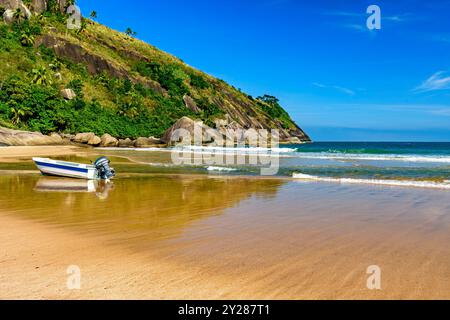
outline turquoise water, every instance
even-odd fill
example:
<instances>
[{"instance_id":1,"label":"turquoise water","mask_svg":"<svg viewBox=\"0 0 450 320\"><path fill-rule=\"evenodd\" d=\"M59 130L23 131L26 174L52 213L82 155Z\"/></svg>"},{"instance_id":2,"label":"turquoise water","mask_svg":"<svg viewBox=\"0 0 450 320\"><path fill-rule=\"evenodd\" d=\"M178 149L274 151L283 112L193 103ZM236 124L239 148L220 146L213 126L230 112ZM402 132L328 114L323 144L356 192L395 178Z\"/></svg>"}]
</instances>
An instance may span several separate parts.
<instances>
[{"instance_id":1,"label":"turquoise water","mask_svg":"<svg viewBox=\"0 0 450 320\"><path fill-rule=\"evenodd\" d=\"M318 142L312 144L290 145L281 146L279 153L279 169L277 175L284 176L291 176L299 173L321 178L354 179L378 179L445 182L450 179L450 143L416 143L356 142ZM227 165L224 167L234 169L234 171L221 170L221 174L258 174L261 166L243 165ZM248 149L247 153L251 153L253 149Z\"/></svg>"},{"instance_id":2,"label":"turquoise water","mask_svg":"<svg viewBox=\"0 0 450 320\"><path fill-rule=\"evenodd\" d=\"M292 149L281 161L280 175L290 175L296 172L321 177L366 179L387 179L420 181L424 180L443 181L450 179L450 143L417 143L351 142L321 142L307 145L289 145L284 147Z\"/></svg>"},{"instance_id":3,"label":"turquoise water","mask_svg":"<svg viewBox=\"0 0 450 320\"><path fill-rule=\"evenodd\" d=\"M335 154L376 154L403 155L419 155L442 156L450 157L450 142L446 143L439 142L433 143L398 142L317 142L312 144L296 145L288 145L285 147L296 148L298 152L307 153L318 153L316 152Z\"/></svg>"},{"instance_id":4,"label":"turquoise water","mask_svg":"<svg viewBox=\"0 0 450 320\"><path fill-rule=\"evenodd\" d=\"M187 152L189 157L203 160L191 166L190 170L206 171L210 174L223 175L261 175L261 168L271 166L277 166L275 175L287 177L308 178L327 181L331 179L346 180L351 179L350 183L376 183L382 180L410 182L412 186L424 186L424 182L434 184L425 187L434 187L438 184L450 190L450 143L408 143L375 142L318 142L310 144L284 145L277 149L271 150L256 148L186 147L179 149L168 149L157 151L153 149L132 151L134 160L148 164L159 165L150 156L153 152L166 154L166 158L170 158L169 153ZM218 163L211 163L204 159L219 154L223 156L222 160L230 155L234 156L235 161ZM248 158L252 155L256 155L259 159L264 158L267 162L251 164ZM190 164L175 165L168 160L164 161L164 166L177 166L186 167ZM241 163L237 162L237 155L241 156ZM246 159L242 163L242 156Z\"/></svg>"}]
</instances>

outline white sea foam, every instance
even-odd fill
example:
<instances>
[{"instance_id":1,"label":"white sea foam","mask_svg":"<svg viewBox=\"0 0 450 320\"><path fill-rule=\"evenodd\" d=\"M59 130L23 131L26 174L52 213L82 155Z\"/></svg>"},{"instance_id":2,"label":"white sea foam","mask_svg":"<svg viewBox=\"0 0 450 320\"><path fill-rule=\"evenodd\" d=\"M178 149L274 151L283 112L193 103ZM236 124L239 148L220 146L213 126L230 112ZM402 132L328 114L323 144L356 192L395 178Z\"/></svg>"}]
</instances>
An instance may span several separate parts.
<instances>
[{"instance_id":1,"label":"white sea foam","mask_svg":"<svg viewBox=\"0 0 450 320\"><path fill-rule=\"evenodd\" d=\"M100 147L95 149L110 151L153 151L170 152L171 150L172 149L162 148L153 147L151 148L131 148L113 147Z\"/></svg>"},{"instance_id":2,"label":"white sea foam","mask_svg":"<svg viewBox=\"0 0 450 320\"><path fill-rule=\"evenodd\" d=\"M297 149L289 148L273 148L251 147L219 147L197 146L179 146L181 147L167 148L158 148L154 147L150 148L121 148L117 147L103 148L98 148L96 149L111 151L150 151L171 152L190 151L194 153L201 153L205 154L214 153L224 153L243 154L247 155L254 154L269 154L291 153L296 152Z\"/></svg>"},{"instance_id":3,"label":"white sea foam","mask_svg":"<svg viewBox=\"0 0 450 320\"><path fill-rule=\"evenodd\" d=\"M446 189L450 190L450 182L446 181L442 183L429 181L416 181L394 180L367 179L342 178L322 177L298 173L294 173L293 178L306 181L332 182L336 183L349 184L369 184L391 186L410 187L425 188L442 189Z\"/></svg>"},{"instance_id":4,"label":"white sea foam","mask_svg":"<svg viewBox=\"0 0 450 320\"><path fill-rule=\"evenodd\" d=\"M174 148L174 150L188 150L206 152L212 152L235 153L245 153L243 154L252 153L289 153L296 152L297 149L291 148L274 148L252 147L224 147L202 146L187 146L183 147Z\"/></svg>"},{"instance_id":5,"label":"white sea foam","mask_svg":"<svg viewBox=\"0 0 450 320\"><path fill-rule=\"evenodd\" d=\"M417 163L439 163L450 164L450 156L426 155L417 155L375 154L330 153L325 152L309 153L297 152L296 148L272 148L250 147L219 147L197 146L182 146L184 147L166 148L97 148L102 150L119 151L135 151L144 152L148 151L169 152L191 152L195 154L228 154L252 156L275 156L285 158L314 159L325 160L350 161L352 160L363 161L395 161Z\"/></svg>"},{"instance_id":6,"label":"white sea foam","mask_svg":"<svg viewBox=\"0 0 450 320\"><path fill-rule=\"evenodd\" d=\"M375 155L370 154L364 155L360 154L328 153L301 153L301 152L290 156L299 158L310 159L337 160L354 160L377 161L393 161L412 162L435 163L450 163L450 156L440 156L404 155L383 154Z\"/></svg>"},{"instance_id":7,"label":"white sea foam","mask_svg":"<svg viewBox=\"0 0 450 320\"><path fill-rule=\"evenodd\" d=\"M210 166L205 169L208 171L212 171L227 172L231 172L236 171L238 170L234 168L224 167Z\"/></svg>"}]
</instances>

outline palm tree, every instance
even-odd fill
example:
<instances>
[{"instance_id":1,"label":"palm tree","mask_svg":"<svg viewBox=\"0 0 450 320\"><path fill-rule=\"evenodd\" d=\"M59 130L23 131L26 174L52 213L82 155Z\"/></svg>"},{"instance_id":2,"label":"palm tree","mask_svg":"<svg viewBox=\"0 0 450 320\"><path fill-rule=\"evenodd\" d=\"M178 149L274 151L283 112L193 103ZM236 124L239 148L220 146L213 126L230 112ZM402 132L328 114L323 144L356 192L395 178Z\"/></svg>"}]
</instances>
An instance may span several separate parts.
<instances>
[{"instance_id":1,"label":"palm tree","mask_svg":"<svg viewBox=\"0 0 450 320\"><path fill-rule=\"evenodd\" d=\"M53 70L51 71L57 72L61 70L62 64L60 61L55 58L49 65L49 67Z\"/></svg>"},{"instance_id":2,"label":"palm tree","mask_svg":"<svg viewBox=\"0 0 450 320\"><path fill-rule=\"evenodd\" d=\"M14 125L20 124L19 123L21 122L22 116L23 118L26 114L25 110L14 107L13 107L10 109L12 116L11 120Z\"/></svg>"},{"instance_id":3,"label":"palm tree","mask_svg":"<svg viewBox=\"0 0 450 320\"><path fill-rule=\"evenodd\" d=\"M35 69L32 69L31 73L32 79L32 83L45 86L53 84L52 83L51 79L48 75L47 70L46 68L41 66Z\"/></svg>"},{"instance_id":4,"label":"palm tree","mask_svg":"<svg viewBox=\"0 0 450 320\"><path fill-rule=\"evenodd\" d=\"M96 11L92 11L90 14L91 19L97 19L97 12Z\"/></svg>"},{"instance_id":5,"label":"palm tree","mask_svg":"<svg viewBox=\"0 0 450 320\"><path fill-rule=\"evenodd\" d=\"M21 8L17 8L14 13L13 16L14 20L18 23L20 23L22 19L22 10Z\"/></svg>"},{"instance_id":6,"label":"palm tree","mask_svg":"<svg viewBox=\"0 0 450 320\"><path fill-rule=\"evenodd\" d=\"M87 27L87 23L83 20L81 23L80 28L79 28L74 32L78 35L79 35L85 31Z\"/></svg>"},{"instance_id":7,"label":"palm tree","mask_svg":"<svg viewBox=\"0 0 450 320\"><path fill-rule=\"evenodd\" d=\"M26 33L23 33L21 36L21 44L24 46L31 46L33 45L35 40L34 36Z\"/></svg>"}]
</instances>

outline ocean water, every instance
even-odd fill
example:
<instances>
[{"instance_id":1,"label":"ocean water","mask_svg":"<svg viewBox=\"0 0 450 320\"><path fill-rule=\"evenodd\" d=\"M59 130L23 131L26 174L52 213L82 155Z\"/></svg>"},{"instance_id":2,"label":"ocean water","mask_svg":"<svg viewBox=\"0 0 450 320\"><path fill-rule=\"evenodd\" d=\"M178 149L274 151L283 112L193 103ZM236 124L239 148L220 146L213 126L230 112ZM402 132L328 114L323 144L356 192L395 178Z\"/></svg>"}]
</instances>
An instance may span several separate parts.
<instances>
[{"instance_id":1,"label":"ocean water","mask_svg":"<svg viewBox=\"0 0 450 320\"><path fill-rule=\"evenodd\" d=\"M450 189L450 143L415 143L407 142L403 143L381 142L319 142L314 144L302 145L291 145L285 147L292 149L287 158L281 161L280 175L291 175L299 179L359 184L357 183L367 183L400 186L408 186Z\"/></svg>"},{"instance_id":2,"label":"ocean water","mask_svg":"<svg viewBox=\"0 0 450 320\"><path fill-rule=\"evenodd\" d=\"M308 180L347 183L367 183L400 186L406 186L450 189L450 143L376 142L318 142L310 144L303 144L283 145L276 149L250 148L226 148L193 146L181 148L165 149L139 149L123 151L116 150L119 154L125 152L131 159L141 163L148 163L154 165L179 166L171 163L171 154L182 151L189 154L198 161L191 164L184 163L181 166L190 166L209 174L226 175L259 175L262 167L273 166L279 168L274 175L286 177L293 177L299 180ZM166 154L165 160L155 162L154 153ZM222 159L216 155L223 155L223 163L208 162L213 155L217 159ZM265 163L258 160L258 164L252 164L249 160L250 156L258 156L259 160L264 159ZM235 161L226 161L226 157L231 155L235 156ZM236 162L237 155L244 156L244 161Z\"/></svg>"}]
</instances>

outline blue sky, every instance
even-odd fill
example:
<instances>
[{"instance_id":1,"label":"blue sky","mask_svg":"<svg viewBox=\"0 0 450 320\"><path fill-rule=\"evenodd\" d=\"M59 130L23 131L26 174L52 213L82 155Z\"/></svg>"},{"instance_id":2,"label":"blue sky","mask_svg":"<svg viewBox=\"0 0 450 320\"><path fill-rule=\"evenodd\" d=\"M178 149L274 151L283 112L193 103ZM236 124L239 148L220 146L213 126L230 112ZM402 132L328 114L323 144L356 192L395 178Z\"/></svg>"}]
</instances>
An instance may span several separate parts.
<instances>
[{"instance_id":1,"label":"blue sky","mask_svg":"<svg viewBox=\"0 0 450 320\"><path fill-rule=\"evenodd\" d=\"M137 37L181 58L190 65L222 79L255 96L267 93L277 96L296 122L317 141L351 140L416 141L450 141L450 0L433 1L405 0L377 1L340 0L326 1L272 0L170 0L130 1L125 5L119 0L79 0L78 4L86 17L92 9L98 11L98 21L120 31L130 27L139 33ZM381 30L370 30L366 27L367 7L376 3L381 9Z\"/></svg>"}]
</instances>

